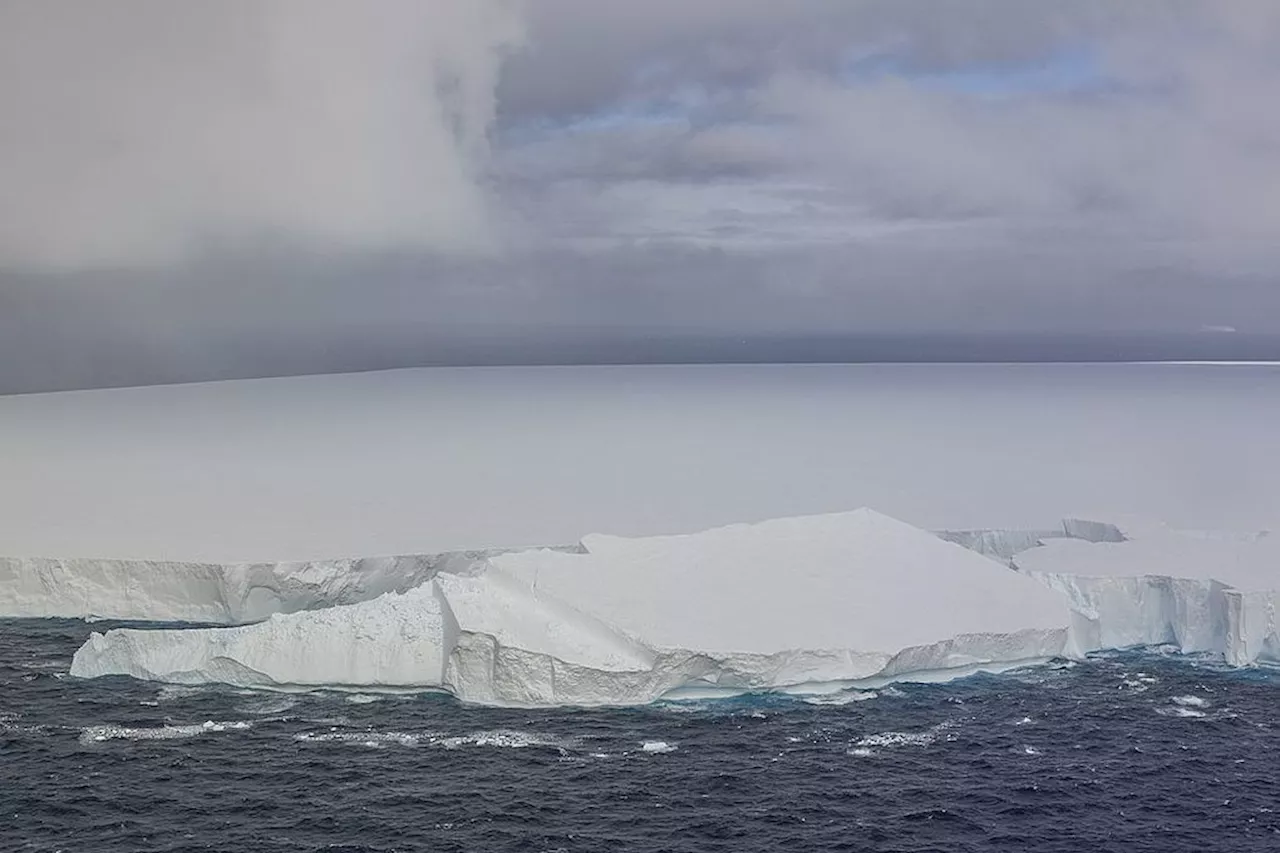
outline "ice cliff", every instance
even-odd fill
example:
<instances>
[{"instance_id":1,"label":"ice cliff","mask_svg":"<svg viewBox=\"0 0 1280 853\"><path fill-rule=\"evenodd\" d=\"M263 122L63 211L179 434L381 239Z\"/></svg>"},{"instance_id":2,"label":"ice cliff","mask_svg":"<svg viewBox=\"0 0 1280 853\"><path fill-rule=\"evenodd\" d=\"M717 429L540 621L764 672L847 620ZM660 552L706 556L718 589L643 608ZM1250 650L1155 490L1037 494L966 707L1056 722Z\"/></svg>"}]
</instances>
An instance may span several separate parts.
<instances>
[{"instance_id":1,"label":"ice cliff","mask_svg":"<svg viewBox=\"0 0 1280 853\"><path fill-rule=\"evenodd\" d=\"M269 562L228 564L112 559L0 558L0 617L55 617L201 623L232 625L256 622L273 615L371 600L386 593L408 591L432 577L446 565L471 562L498 552L470 552L450 554L397 556L294 562Z\"/></svg>"},{"instance_id":2,"label":"ice cliff","mask_svg":"<svg viewBox=\"0 0 1280 853\"><path fill-rule=\"evenodd\" d=\"M1212 533L1151 527L1126 532L1125 541L1092 542L1063 539L1016 554L1012 566L1065 595L1072 606L1073 634L1084 648L1095 649L1171 645L1186 653L1210 653L1237 667L1261 661L1280 661L1280 628L1276 616L1280 595L1280 540L1265 534Z\"/></svg>"},{"instance_id":3,"label":"ice cliff","mask_svg":"<svg viewBox=\"0 0 1280 853\"><path fill-rule=\"evenodd\" d=\"M1077 519L1065 519L1055 527L1033 530L999 529L989 529L937 532L939 537L979 553L1007 563L1020 553L1046 544L1054 540L1072 539L1095 543L1104 542L1122 542L1127 539L1121 528L1113 524Z\"/></svg>"},{"instance_id":4,"label":"ice cliff","mask_svg":"<svg viewBox=\"0 0 1280 853\"><path fill-rule=\"evenodd\" d=\"M441 564L429 578L410 590L319 610L278 614L251 626L170 630L118 629L92 636L75 655L71 674L84 677L117 674L174 682L212 681L284 688L320 685L445 690L466 701L501 705L638 704L673 695L719 695L750 690L826 691L907 677L928 678L1016 666L1070 653L1067 604L1059 594L974 553L869 510L735 526L693 535L636 539L588 536L580 554L543 550Z\"/></svg>"}]
</instances>

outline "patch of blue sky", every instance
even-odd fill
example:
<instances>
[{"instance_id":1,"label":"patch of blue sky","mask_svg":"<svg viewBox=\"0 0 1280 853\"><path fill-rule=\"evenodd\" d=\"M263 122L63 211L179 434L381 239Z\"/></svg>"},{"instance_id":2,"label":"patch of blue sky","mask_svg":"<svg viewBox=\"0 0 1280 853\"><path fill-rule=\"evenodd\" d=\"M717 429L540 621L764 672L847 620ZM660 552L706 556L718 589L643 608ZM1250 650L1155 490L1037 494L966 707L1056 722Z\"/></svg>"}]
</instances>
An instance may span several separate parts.
<instances>
[{"instance_id":1,"label":"patch of blue sky","mask_svg":"<svg viewBox=\"0 0 1280 853\"><path fill-rule=\"evenodd\" d=\"M921 68L893 55L893 50L856 52L844 63L837 76L848 85L863 85L892 78L924 89L988 99L1057 96L1111 92L1116 90L1097 51L1083 47L1052 53L1037 61L994 63L979 63L942 70ZM716 112L725 96L696 85L688 85L663 92L660 86L653 97L636 97L587 114L554 120L543 120L505 128L500 131L507 141L520 142L569 133L599 133L696 125ZM663 65L647 66L638 76L640 83L662 78L667 70ZM767 125L771 122L757 117L747 122L754 125Z\"/></svg>"},{"instance_id":2,"label":"patch of blue sky","mask_svg":"<svg viewBox=\"0 0 1280 853\"><path fill-rule=\"evenodd\" d=\"M921 88L985 98L1006 98L1079 94L1108 90L1111 85L1097 51L1086 48L1076 48L1047 55L1038 61L975 64L942 70L916 68L891 56L859 57L844 65L841 76L849 84L863 84L887 78L893 78Z\"/></svg>"},{"instance_id":3,"label":"patch of blue sky","mask_svg":"<svg viewBox=\"0 0 1280 853\"><path fill-rule=\"evenodd\" d=\"M688 86L652 99L635 99L613 104L607 108L558 120L543 120L525 123L505 129L504 136L512 141L534 139L551 134L559 135L578 133L606 133L617 130L633 130L641 128L657 128L688 125L707 109L713 99L703 88Z\"/></svg>"}]
</instances>

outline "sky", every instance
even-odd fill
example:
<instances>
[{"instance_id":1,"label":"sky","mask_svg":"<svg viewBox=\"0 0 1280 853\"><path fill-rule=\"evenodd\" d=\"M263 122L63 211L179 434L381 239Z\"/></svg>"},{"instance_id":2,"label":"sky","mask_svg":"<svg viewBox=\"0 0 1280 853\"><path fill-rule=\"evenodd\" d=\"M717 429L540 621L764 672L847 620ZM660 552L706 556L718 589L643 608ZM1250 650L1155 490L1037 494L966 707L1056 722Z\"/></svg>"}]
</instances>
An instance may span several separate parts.
<instances>
[{"instance_id":1,"label":"sky","mask_svg":"<svg viewBox=\"0 0 1280 853\"><path fill-rule=\"evenodd\" d=\"M0 0L0 393L522 357L549 343L606 349L610 341L919 334L1280 332L1280 51L1280 5L1270 0L789 0L328 0L227 0L213 5L150 0Z\"/></svg>"}]
</instances>

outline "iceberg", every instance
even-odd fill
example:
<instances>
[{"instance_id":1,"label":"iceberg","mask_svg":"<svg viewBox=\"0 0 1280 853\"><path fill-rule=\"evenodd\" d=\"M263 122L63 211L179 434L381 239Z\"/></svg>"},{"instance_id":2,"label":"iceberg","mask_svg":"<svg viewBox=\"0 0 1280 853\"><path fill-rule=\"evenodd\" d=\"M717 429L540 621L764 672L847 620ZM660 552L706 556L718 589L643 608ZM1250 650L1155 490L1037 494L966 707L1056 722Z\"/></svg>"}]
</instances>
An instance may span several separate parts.
<instances>
[{"instance_id":1,"label":"iceberg","mask_svg":"<svg viewBox=\"0 0 1280 853\"><path fill-rule=\"evenodd\" d=\"M1280 660L1280 539L1262 535L1180 531L1142 523L1116 524L1070 519L1043 529L927 532L866 509L852 512L734 525L694 534L632 538L591 534L576 547L309 562L223 565L110 561L0 560L0 607L30 615L83 615L214 623L220 627L121 628L93 634L73 657L72 676L118 675L179 684L218 682L257 688L443 691L467 702L494 706L635 705L662 699L769 691L818 696L875 688L896 680L942 680L979 671L996 671L1104 649L1173 645L1186 654L1211 654L1234 666Z\"/></svg>"},{"instance_id":2,"label":"iceberg","mask_svg":"<svg viewBox=\"0 0 1280 853\"><path fill-rule=\"evenodd\" d=\"M470 562L496 552L462 552L433 555L415 555L290 562L220 563L101 559L0 558L0 618L37 618L52 617L239 625L260 621L276 613L288 613L371 600L389 592L403 592L422 584L447 564Z\"/></svg>"},{"instance_id":3,"label":"iceberg","mask_svg":"<svg viewBox=\"0 0 1280 853\"><path fill-rule=\"evenodd\" d=\"M433 581L402 594L394 591L369 602L303 612L275 614L263 622L239 627L143 630L123 629L93 634L74 655L70 674L81 677L112 674L177 684L224 683L250 687L306 687L358 685L364 687L440 686L443 682L448 649L456 642L457 626Z\"/></svg>"},{"instance_id":4,"label":"iceberg","mask_svg":"<svg viewBox=\"0 0 1280 853\"><path fill-rule=\"evenodd\" d=\"M644 704L665 697L772 690L820 693L905 679L934 679L1028 664L1079 652L1071 640L1066 599L1043 584L929 533L868 510L738 525L689 535L636 538L588 536L576 553L548 549L437 561L429 577L407 590L393 589L367 600L271 616L253 625L172 630L118 629L92 635L74 657L71 674L80 677L119 675L181 683L217 682L284 689L329 686L365 689L442 690L468 702L508 706Z\"/></svg>"},{"instance_id":5,"label":"iceberg","mask_svg":"<svg viewBox=\"0 0 1280 853\"><path fill-rule=\"evenodd\" d=\"M1280 595L1280 539L1268 535L1177 530L1152 526L1127 530L1124 541L1057 540L1016 554L1013 567L1067 596L1073 612L1073 633L1083 648L1109 649L1172 644L1184 653L1209 653L1234 666L1280 661L1280 626L1276 616Z\"/></svg>"}]
</instances>

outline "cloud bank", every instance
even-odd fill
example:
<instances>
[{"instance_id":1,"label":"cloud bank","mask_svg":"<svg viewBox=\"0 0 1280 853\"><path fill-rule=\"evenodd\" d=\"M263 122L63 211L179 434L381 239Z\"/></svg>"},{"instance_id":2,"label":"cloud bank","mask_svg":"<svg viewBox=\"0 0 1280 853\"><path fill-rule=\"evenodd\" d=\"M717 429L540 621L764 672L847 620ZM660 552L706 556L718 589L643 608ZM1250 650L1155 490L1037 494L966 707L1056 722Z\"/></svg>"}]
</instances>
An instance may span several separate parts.
<instances>
[{"instance_id":1,"label":"cloud bank","mask_svg":"<svg viewBox=\"0 0 1280 853\"><path fill-rule=\"evenodd\" d=\"M519 19L501 0L326 0L229 0L213 3L125 0L92 4L73 0L7 0L0 8L0 249L0 263L12 268L93 268L177 263L198 252L282 242L342 251L409 245L448 250L474 248L487 238L487 200L480 181L502 52L519 37Z\"/></svg>"},{"instance_id":2,"label":"cloud bank","mask_svg":"<svg viewBox=\"0 0 1280 853\"><path fill-rule=\"evenodd\" d=\"M527 0L523 5L496 0L234 0L213 4L0 0L0 389L417 364L452 346L483 355L486 343L669 332L732 335L940 332L1188 331L1211 325L1280 334L1280 115L1271 105L1280 86L1280 7L1270 0L1074 0L791 0Z\"/></svg>"}]
</instances>

